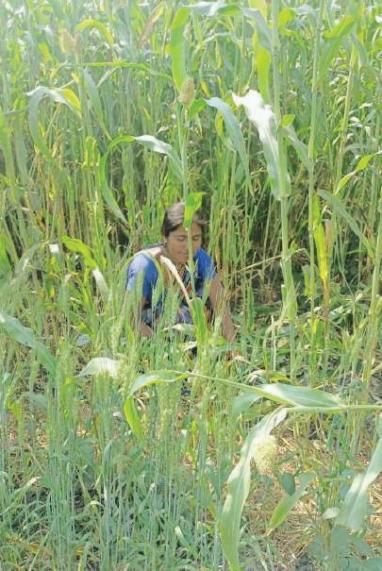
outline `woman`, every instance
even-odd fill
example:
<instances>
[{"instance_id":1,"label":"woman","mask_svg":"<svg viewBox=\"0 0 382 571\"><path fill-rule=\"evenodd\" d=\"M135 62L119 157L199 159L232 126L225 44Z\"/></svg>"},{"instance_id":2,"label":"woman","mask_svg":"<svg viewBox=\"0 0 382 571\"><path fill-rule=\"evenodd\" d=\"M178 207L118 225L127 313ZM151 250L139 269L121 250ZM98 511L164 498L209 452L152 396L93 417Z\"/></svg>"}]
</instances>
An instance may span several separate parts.
<instances>
[{"instance_id":1,"label":"woman","mask_svg":"<svg viewBox=\"0 0 382 571\"><path fill-rule=\"evenodd\" d=\"M153 291L158 281L159 273L162 269L163 281L165 289L172 273L181 279L179 290L182 295L176 319L176 323L191 323L192 319L188 305L189 297L194 293L202 299L205 285L209 288L209 301L215 315L222 312L221 322L222 332L226 340L233 341L235 334L234 327L230 315L223 302L223 289L211 257L201 248L202 240L202 227L205 223L197 212L193 217L189 233L183 226L185 207L184 202L177 202L166 210L162 226L163 243L138 252L128 266L126 288L127 292L136 291L140 299L139 332L146 337L152 337L154 324L163 311L163 305L166 289L157 302L153 305ZM194 272L192 277L187 264L189 257L189 234L191 243L194 268Z\"/></svg>"}]
</instances>

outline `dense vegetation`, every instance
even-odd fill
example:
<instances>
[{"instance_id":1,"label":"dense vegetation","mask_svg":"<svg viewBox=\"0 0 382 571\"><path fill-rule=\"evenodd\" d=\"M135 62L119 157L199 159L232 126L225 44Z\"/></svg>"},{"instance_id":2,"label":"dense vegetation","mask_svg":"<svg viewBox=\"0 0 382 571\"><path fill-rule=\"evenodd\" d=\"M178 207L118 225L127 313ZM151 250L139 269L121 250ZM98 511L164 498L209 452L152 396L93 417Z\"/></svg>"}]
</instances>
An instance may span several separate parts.
<instances>
[{"instance_id":1,"label":"dense vegetation","mask_svg":"<svg viewBox=\"0 0 382 571\"><path fill-rule=\"evenodd\" d=\"M382 75L382 17L380 1L256 0L181 4L173 1L101 0L4 0L0 5L2 40L0 44L0 463L0 569L201 570L381 569L382 396L380 267L382 251L381 139ZM194 331L174 331L170 324L177 293L174 287L161 325L152 341L139 339L132 324L133 300L124 298L124 285L127 262L138 248L157 241L165 207L184 198L190 214L202 200L210 221L206 239L222 275L239 335L232 346L219 337L219 322L208 328L199 304L193 300Z\"/></svg>"}]
</instances>

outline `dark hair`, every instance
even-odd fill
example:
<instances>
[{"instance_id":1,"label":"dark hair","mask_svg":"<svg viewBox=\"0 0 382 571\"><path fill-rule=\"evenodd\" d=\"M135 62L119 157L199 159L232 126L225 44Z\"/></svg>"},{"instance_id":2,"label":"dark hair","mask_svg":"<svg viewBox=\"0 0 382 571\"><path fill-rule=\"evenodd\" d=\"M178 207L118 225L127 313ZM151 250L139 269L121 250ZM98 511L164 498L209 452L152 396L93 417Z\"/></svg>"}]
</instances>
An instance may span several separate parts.
<instances>
[{"instance_id":1,"label":"dark hair","mask_svg":"<svg viewBox=\"0 0 382 571\"><path fill-rule=\"evenodd\" d=\"M164 237L168 237L170 233L176 230L180 226L184 223L185 203L183 202L177 202L166 209L161 229L161 232ZM201 210L199 210L194 213L193 217L193 221L201 227L206 225L206 223L202 217Z\"/></svg>"}]
</instances>

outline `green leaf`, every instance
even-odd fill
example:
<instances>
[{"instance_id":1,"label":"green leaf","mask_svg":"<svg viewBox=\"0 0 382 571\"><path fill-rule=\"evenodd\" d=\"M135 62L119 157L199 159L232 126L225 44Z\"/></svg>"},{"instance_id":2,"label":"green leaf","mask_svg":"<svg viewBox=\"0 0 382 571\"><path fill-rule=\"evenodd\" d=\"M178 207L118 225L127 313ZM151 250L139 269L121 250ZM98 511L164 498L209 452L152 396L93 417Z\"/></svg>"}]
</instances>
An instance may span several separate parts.
<instances>
[{"instance_id":1,"label":"green leaf","mask_svg":"<svg viewBox=\"0 0 382 571\"><path fill-rule=\"evenodd\" d=\"M285 114L287 115L283 115L281 119L280 126L282 128L286 128L290 126L293 122L295 118L295 115L293 114Z\"/></svg>"},{"instance_id":2,"label":"green leaf","mask_svg":"<svg viewBox=\"0 0 382 571\"><path fill-rule=\"evenodd\" d=\"M82 255L84 259L85 265L92 269L94 269L98 266L92 255L91 248L80 240L81 239L72 238L68 236L63 236L62 241L65 246L71 251L78 253Z\"/></svg>"},{"instance_id":3,"label":"green leaf","mask_svg":"<svg viewBox=\"0 0 382 571\"><path fill-rule=\"evenodd\" d=\"M56 360L48 349L44 344L37 340L32 330L24 326L18 319L13 317L2 311L0 311L0 326L11 339L35 351L41 362L48 372L54 375L56 371Z\"/></svg>"},{"instance_id":4,"label":"green leaf","mask_svg":"<svg viewBox=\"0 0 382 571\"><path fill-rule=\"evenodd\" d=\"M205 108L206 104L204 100L205 99L195 99L191 104L189 107L188 111L188 115L190 119L191 119L197 115Z\"/></svg>"},{"instance_id":5,"label":"green leaf","mask_svg":"<svg viewBox=\"0 0 382 571\"><path fill-rule=\"evenodd\" d=\"M227 482L227 496L223 508L220 523L222 546L224 554L230 566L231 571L240 571L240 565L238 553L238 548L240 533L240 525L243 508L249 492L250 480L250 468L251 460L254 458L257 444L267 438L275 427L279 425L285 418L287 414L287 409L283 408L275 411L265 416L249 433L241 450L240 460L231 473Z\"/></svg>"},{"instance_id":6,"label":"green leaf","mask_svg":"<svg viewBox=\"0 0 382 571\"><path fill-rule=\"evenodd\" d=\"M87 376L91 376L104 374L108 374L113 378L117 378L120 368L122 362L104 357L99 357L91 360L82 370L78 375L82 377Z\"/></svg>"},{"instance_id":7,"label":"green leaf","mask_svg":"<svg viewBox=\"0 0 382 571\"><path fill-rule=\"evenodd\" d=\"M279 28L281 32L285 31L287 24L291 22L296 18L296 14L295 10L291 8L285 7L280 11L278 19Z\"/></svg>"},{"instance_id":8,"label":"green leaf","mask_svg":"<svg viewBox=\"0 0 382 571\"><path fill-rule=\"evenodd\" d=\"M53 159L43 136L40 123L39 108L41 101L45 98L50 98L53 102L63 104L67 106L78 115L79 113L80 104L78 99L70 89L63 90L55 89L50 89L44 86L38 86L34 89L26 94L30 97L28 117L29 126L34 142L46 159L50 161ZM69 100L65 95L66 91L66 95L71 94Z\"/></svg>"},{"instance_id":9,"label":"green leaf","mask_svg":"<svg viewBox=\"0 0 382 571\"><path fill-rule=\"evenodd\" d=\"M313 234L317 252L318 265L320 277L323 283L323 286L326 287L329 274L329 263L325 233L321 220L321 214L320 201L317 195L313 195Z\"/></svg>"},{"instance_id":10,"label":"green leaf","mask_svg":"<svg viewBox=\"0 0 382 571\"><path fill-rule=\"evenodd\" d=\"M324 32L322 36L326 39L338 39L343 37L350 32L356 21L356 17L348 15L343 18L332 30Z\"/></svg>"},{"instance_id":11,"label":"green leaf","mask_svg":"<svg viewBox=\"0 0 382 571\"><path fill-rule=\"evenodd\" d=\"M111 47L113 46L114 40L113 36L107 27L101 22L97 20L93 19L85 19L75 27L79 31L83 31L87 29L97 29L109 45Z\"/></svg>"},{"instance_id":12,"label":"green leaf","mask_svg":"<svg viewBox=\"0 0 382 571\"><path fill-rule=\"evenodd\" d=\"M283 523L292 509L296 504L304 493L307 487L312 481L315 477L313 473L305 473L300 476L300 484L292 495L286 494L281 500L273 511L269 525L269 533L276 529L282 523Z\"/></svg>"},{"instance_id":13,"label":"green leaf","mask_svg":"<svg viewBox=\"0 0 382 571\"><path fill-rule=\"evenodd\" d=\"M98 120L99 124L102 128L106 135L109 140L110 136L108 132L105 124L104 117L101 100L98 91L97 87L90 73L84 68L83 73L84 83L85 89L90 101L93 110L95 115Z\"/></svg>"},{"instance_id":14,"label":"green leaf","mask_svg":"<svg viewBox=\"0 0 382 571\"><path fill-rule=\"evenodd\" d=\"M202 205L203 196L205 195L205 192L192 192L187 195L185 205L184 222L184 226L187 230L191 228L192 223L192 219L196 211L200 209Z\"/></svg>"},{"instance_id":15,"label":"green leaf","mask_svg":"<svg viewBox=\"0 0 382 571\"><path fill-rule=\"evenodd\" d=\"M268 26L266 21L263 16L260 10L251 8L242 8L242 12L244 16L250 20L254 20L256 28L257 33L260 41L261 46L267 50L270 54L272 51L272 37L271 30Z\"/></svg>"},{"instance_id":16,"label":"green leaf","mask_svg":"<svg viewBox=\"0 0 382 571\"><path fill-rule=\"evenodd\" d=\"M136 378L132 384L129 389L128 396L130 397L134 395L137 391L142 389L153 384L164 383L166 384L176 382L183 379L187 378L187 373L175 373L171 371L163 370L159 370L147 374L143 374Z\"/></svg>"},{"instance_id":17,"label":"green leaf","mask_svg":"<svg viewBox=\"0 0 382 571\"><path fill-rule=\"evenodd\" d=\"M175 174L177 175L180 180L182 180L182 167L180 159L174 148L169 144L162 141L153 136L149 135L144 135L133 138L134 140L151 150L160 154L163 154L168 156L173 165Z\"/></svg>"},{"instance_id":18,"label":"green leaf","mask_svg":"<svg viewBox=\"0 0 382 571\"><path fill-rule=\"evenodd\" d=\"M189 8L185 7L182 7L177 10L171 28L171 38L169 47L169 51L172 59L172 74L174 83L179 93L180 93L183 85L187 77L185 58L185 28L190 12Z\"/></svg>"},{"instance_id":19,"label":"green leaf","mask_svg":"<svg viewBox=\"0 0 382 571\"><path fill-rule=\"evenodd\" d=\"M130 397L126 399L123 408L124 416L130 427L133 433L137 438L141 438L143 434L143 430L139 416L135 406L134 399Z\"/></svg>"},{"instance_id":20,"label":"green leaf","mask_svg":"<svg viewBox=\"0 0 382 571\"><path fill-rule=\"evenodd\" d=\"M279 481L281 485L288 495L291 496L295 493L296 489L295 476L289 473L284 473L280 476Z\"/></svg>"},{"instance_id":21,"label":"green leaf","mask_svg":"<svg viewBox=\"0 0 382 571\"><path fill-rule=\"evenodd\" d=\"M379 152L362 156L358 162L355 169L342 177L339 182L333 194L338 194L347 184L355 174L364 170L368 166L370 162L375 156L379 155L382 151Z\"/></svg>"},{"instance_id":22,"label":"green leaf","mask_svg":"<svg viewBox=\"0 0 382 571\"><path fill-rule=\"evenodd\" d=\"M382 471L382 436L378 441L368 466L365 472L356 475L349 490L346 495L343 504L335 521L336 525L342 525L354 532L361 530L364 524L364 520L367 514L368 502L368 489Z\"/></svg>"},{"instance_id":23,"label":"green leaf","mask_svg":"<svg viewBox=\"0 0 382 571\"><path fill-rule=\"evenodd\" d=\"M250 408L254 402L257 402L261 397L259 395L247 392L245 392L240 394L233 399L232 410L232 414L235 419L241 414Z\"/></svg>"},{"instance_id":24,"label":"green leaf","mask_svg":"<svg viewBox=\"0 0 382 571\"><path fill-rule=\"evenodd\" d=\"M260 45L257 45L255 52L255 62L258 79L258 84L260 92L264 100L269 101L270 99L269 78L270 70L272 59L271 53L267 49Z\"/></svg>"},{"instance_id":25,"label":"green leaf","mask_svg":"<svg viewBox=\"0 0 382 571\"><path fill-rule=\"evenodd\" d=\"M309 158L307 145L301 141L298 137L294 128L292 124L288 124L284 125L284 119L291 117L295 117L292 115L285 115L282 120L281 126L285 134L288 141L294 148L299 158L305 167L309 170L311 166L311 161Z\"/></svg>"},{"instance_id":26,"label":"green leaf","mask_svg":"<svg viewBox=\"0 0 382 571\"><path fill-rule=\"evenodd\" d=\"M177 177L182 181L182 167L180 159L173 147L151 135L134 136L130 135L120 135L111 141L107 148L106 152L100 162L100 170L101 190L105 201L117 218L121 219L127 225L126 219L121 211L115 198L112 190L109 186L107 180L107 162L110 154L120 144L136 142L155 152L168 156L171 164Z\"/></svg>"},{"instance_id":27,"label":"green leaf","mask_svg":"<svg viewBox=\"0 0 382 571\"><path fill-rule=\"evenodd\" d=\"M240 13L240 6L227 4L221 1L217 1L215 2L200 2L186 6L187 8L200 15L207 17L214 17L218 15L230 16L231 15L236 15Z\"/></svg>"},{"instance_id":28,"label":"green leaf","mask_svg":"<svg viewBox=\"0 0 382 571\"><path fill-rule=\"evenodd\" d=\"M346 407L337 396L320 390L306 387L296 386L279 383L274 383L272 384L265 384L254 388L259 395L278 403L292 405L298 407Z\"/></svg>"},{"instance_id":29,"label":"green leaf","mask_svg":"<svg viewBox=\"0 0 382 571\"><path fill-rule=\"evenodd\" d=\"M328 192L323 190L319 190L318 194L327 201L332 208L335 213L346 221L351 229L357 236L365 247L369 255L373 260L374 256L374 249L372 245L368 239L364 236L359 227L357 223L351 215L347 211L344 204L340 198Z\"/></svg>"},{"instance_id":30,"label":"green leaf","mask_svg":"<svg viewBox=\"0 0 382 571\"><path fill-rule=\"evenodd\" d=\"M75 111L76 111L79 116L81 116L81 106L80 101L76 94L75 95L74 91L68 88L62 88L60 91L69 106Z\"/></svg>"},{"instance_id":31,"label":"green leaf","mask_svg":"<svg viewBox=\"0 0 382 571\"><path fill-rule=\"evenodd\" d=\"M246 150L244 138L238 121L229 105L216 96L206 101L209 106L217 109L222 116L228 133L234 148L238 153L246 175L249 179L249 173L248 158Z\"/></svg>"},{"instance_id":32,"label":"green leaf","mask_svg":"<svg viewBox=\"0 0 382 571\"><path fill-rule=\"evenodd\" d=\"M100 293L104 302L106 302L109 298L109 289L103 274L102 273L99 269L100 268L97 268L93 269L92 274L94 278Z\"/></svg>"},{"instance_id":33,"label":"green leaf","mask_svg":"<svg viewBox=\"0 0 382 571\"><path fill-rule=\"evenodd\" d=\"M243 105L250 121L254 124L258 131L259 137L262 144L266 161L271 190L276 200L280 200L283 196L289 194L289 177L287 172L283 172L282 169L276 131L276 123L275 116L270 106L264 103L263 99L258 91L250 90L243 98L233 94L234 103L238 106Z\"/></svg>"}]
</instances>

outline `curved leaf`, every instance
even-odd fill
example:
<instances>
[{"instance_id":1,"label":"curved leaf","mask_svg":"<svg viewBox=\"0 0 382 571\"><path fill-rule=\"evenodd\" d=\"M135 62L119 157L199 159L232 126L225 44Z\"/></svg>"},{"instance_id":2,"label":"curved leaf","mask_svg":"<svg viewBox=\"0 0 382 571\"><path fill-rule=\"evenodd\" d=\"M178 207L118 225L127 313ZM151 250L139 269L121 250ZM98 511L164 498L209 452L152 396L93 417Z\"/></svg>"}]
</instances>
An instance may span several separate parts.
<instances>
[{"instance_id":1,"label":"curved leaf","mask_svg":"<svg viewBox=\"0 0 382 571\"><path fill-rule=\"evenodd\" d=\"M320 390L307 387L294 386L281 383L275 383L271 384L266 384L255 387L257 394L278 403L292 405L296 407L342 407L346 408L346 405L343 404L337 396Z\"/></svg>"},{"instance_id":2,"label":"curved leaf","mask_svg":"<svg viewBox=\"0 0 382 571\"><path fill-rule=\"evenodd\" d=\"M165 370L161 370L141 375L137 377L130 387L128 394L129 397L133 396L135 392L145 387L149 386L153 384L164 383L171 383L187 378L187 373L182 373L180 374Z\"/></svg>"},{"instance_id":3,"label":"curved leaf","mask_svg":"<svg viewBox=\"0 0 382 571\"><path fill-rule=\"evenodd\" d=\"M248 155L247 155L244 138L239 123L230 106L218 97L214 97L205 101L209 106L217 109L221 114L223 118L230 138L234 148L238 153L246 174L248 178L249 176Z\"/></svg>"},{"instance_id":4,"label":"curved leaf","mask_svg":"<svg viewBox=\"0 0 382 571\"><path fill-rule=\"evenodd\" d=\"M283 497L274 510L269 524L269 533L278 527L285 520L292 509L296 504L304 493L307 486L311 483L315 476L313 473L305 473L300 476L300 485L296 488L295 492L291 495L287 494Z\"/></svg>"},{"instance_id":5,"label":"curved leaf","mask_svg":"<svg viewBox=\"0 0 382 571\"><path fill-rule=\"evenodd\" d=\"M0 326L10 338L19 343L34 350L48 372L54 375L56 370L56 360L48 349L44 344L37 340L32 330L32 329L25 327L18 319L13 317L2 311L0 311Z\"/></svg>"},{"instance_id":6,"label":"curved leaf","mask_svg":"<svg viewBox=\"0 0 382 571\"><path fill-rule=\"evenodd\" d=\"M112 378L116 378L119 372L121 362L119 361L104 357L99 357L91 360L82 370L79 374L79 376L91 376L101 374L109 374Z\"/></svg>"},{"instance_id":7,"label":"curved leaf","mask_svg":"<svg viewBox=\"0 0 382 571\"><path fill-rule=\"evenodd\" d=\"M364 520L367 514L368 502L368 489L382 471L382 434L379 439L368 466L365 472L356 475L349 490L346 495L343 504L335 521L336 525L342 525L348 527L351 531L355 532L360 530L364 524ZM382 414L379 422L382 427Z\"/></svg>"},{"instance_id":8,"label":"curved leaf","mask_svg":"<svg viewBox=\"0 0 382 571\"><path fill-rule=\"evenodd\" d=\"M264 417L249 433L241 450L240 460L231 473L227 482L227 496L223 508L220 523L220 527L223 551L232 571L239 571L240 567L238 551L241 517L245 502L248 496L250 483L250 464L256 453L256 445L268 437L273 429L277 426L285 419L288 412L286 408L282 408L275 411Z\"/></svg>"}]
</instances>

